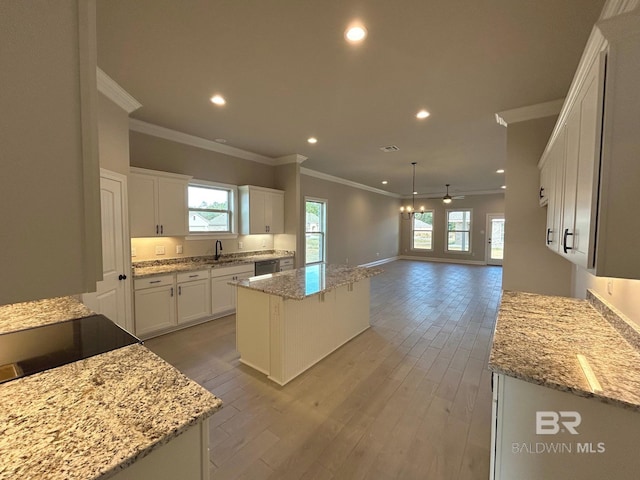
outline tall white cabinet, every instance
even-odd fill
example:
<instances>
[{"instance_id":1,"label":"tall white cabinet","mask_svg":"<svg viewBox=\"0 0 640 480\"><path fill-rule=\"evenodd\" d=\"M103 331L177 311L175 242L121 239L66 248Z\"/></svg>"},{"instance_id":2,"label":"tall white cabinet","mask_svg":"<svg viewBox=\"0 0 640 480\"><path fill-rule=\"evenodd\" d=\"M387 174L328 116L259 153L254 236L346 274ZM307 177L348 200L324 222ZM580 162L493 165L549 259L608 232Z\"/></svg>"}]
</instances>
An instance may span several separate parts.
<instances>
[{"instance_id":1,"label":"tall white cabinet","mask_svg":"<svg viewBox=\"0 0 640 480\"><path fill-rule=\"evenodd\" d=\"M98 162L95 3L90 0L57 0L53 2L0 1L0 150L2 169L0 177L0 224L4 230L0 237L0 249L12 261L4 261L0 278L0 304L94 291L96 283L102 276L101 254L99 166Z\"/></svg>"},{"instance_id":2,"label":"tall white cabinet","mask_svg":"<svg viewBox=\"0 0 640 480\"><path fill-rule=\"evenodd\" d=\"M132 237L177 236L184 236L188 234L187 197L187 187L191 177L189 176L149 170L132 167L129 182L130 214L130 229Z\"/></svg>"},{"instance_id":3,"label":"tall white cabinet","mask_svg":"<svg viewBox=\"0 0 640 480\"><path fill-rule=\"evenodd\" d=\"M284 193L283 191L260 187L247 185L238 187L240 200L240 234L277 234L284 233Z\"/></svg>"},{"instance_id":4,"label":"tall white cabinet","mask_svg":"<svg viewBox=\"0 0 640 480\"><path fill-rule=\"evenodd\" d=\"M592 34L550 140L541 159L541 185L549 195L547 199L547 246L570 261L600 276L640 279L640 256L633 253L640 242L640 216L633 213L633 206L640 202L640 169L638 141L638 119L640 115L640 97L637 92L640 84L640 14L636 11L623 14L598 22Z\"/></svg>"}]
</instances>

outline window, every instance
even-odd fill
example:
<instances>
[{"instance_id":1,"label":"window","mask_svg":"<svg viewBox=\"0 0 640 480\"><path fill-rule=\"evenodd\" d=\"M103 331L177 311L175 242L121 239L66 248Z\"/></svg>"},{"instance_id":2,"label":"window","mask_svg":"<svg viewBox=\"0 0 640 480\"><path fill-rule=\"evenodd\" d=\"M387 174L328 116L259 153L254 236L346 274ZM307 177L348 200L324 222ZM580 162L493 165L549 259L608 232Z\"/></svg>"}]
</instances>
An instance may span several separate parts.
<instances>
[{"instance_id":1,"label":"window","mask_svg":"<svg viewBox=\"0 0 640 480\"><path fill-rule=\"evenodd\" d=\"M230 234L234 233L235 227L234 205L235 187L233 186L202 181L194 181L188 185L188 221L190 234L202 234L207 233Z\"/></svg>"},{"instance_id":2,"label":"window","mask_svg":"<svg viewBox=\"0 0 640 480\"><path fill-rule=\"evenodd\" d=\"M420 212L415 214L412 221L413 232L412 233L412 244L411 248L415 250L433 250L433 217L434 213L431 209L431 211Z\"/></svg>"},{"instance_id":3,"label":"window","mask_svg":"<svg viewBox=\"0 0 640 480\"><path fill-rule=\"evenodd\" d=\"M327 204L326 200L312 199L307 198L305 201L305 260L306 265L317 263L321 263L326 261L326 216Z\"/></svg>"},{"instance_id":4,"label":"window","mask_svg":"<svg viewBox=\"0 0 640 480\"><path fill-rule=\"evenodd\" d=\"M470 252L471 210L447 210L447 251L454 252Z\"/></svg>"}]
</instances>

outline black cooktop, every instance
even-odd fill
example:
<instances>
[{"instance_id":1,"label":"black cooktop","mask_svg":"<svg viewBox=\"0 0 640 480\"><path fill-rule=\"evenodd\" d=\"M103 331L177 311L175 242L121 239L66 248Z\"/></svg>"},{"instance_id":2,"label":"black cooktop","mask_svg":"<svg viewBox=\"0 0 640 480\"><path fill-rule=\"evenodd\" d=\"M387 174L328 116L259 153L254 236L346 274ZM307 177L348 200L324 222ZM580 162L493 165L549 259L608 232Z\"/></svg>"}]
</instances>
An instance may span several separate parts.
<instances>
[{"instance_id":1,"label":"black cooktop","mask_svg":"<svg viewBox=\"0 0 640 480\"><path fill-rule=\"evenodd\" d=\"M0 335L0 383L16 379L83 359L129 345L142 342L103 315L92 315L90 316Z\"/></svg>"}]
</instances>

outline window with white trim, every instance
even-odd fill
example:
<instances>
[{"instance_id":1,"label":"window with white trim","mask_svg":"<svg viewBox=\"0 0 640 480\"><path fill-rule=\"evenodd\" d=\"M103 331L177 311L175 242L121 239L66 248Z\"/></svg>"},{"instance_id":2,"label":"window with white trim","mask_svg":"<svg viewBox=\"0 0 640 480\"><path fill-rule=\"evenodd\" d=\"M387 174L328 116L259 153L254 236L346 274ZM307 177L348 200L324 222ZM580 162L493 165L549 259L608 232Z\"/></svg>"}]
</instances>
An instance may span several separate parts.
<instances>
[{"instance_id":1,"label":"window with white trim","mask_svg":"<svg viewBox=\"0 0 640 480\"><path fill-rule=\"evenodd\" d=\"M472 211L469 208L464 210L447 210L447 233L446 250L449 252L470 253L471 249L471 215Z\"/></svg>"},{"instance_id":2,"label":"window with white trim","mask_svg":"<svg viewBox=\"0 0 640 480\"><path fill-rule=\"evenodd\" d=\"M423 212L415 213L412 220L412 243L411 248L414 250L433 250L433 222L434 210L428 210Z\"/></svg>"},{"instance_id":3,"label":"window with white trim","mask_svg":"<svg viewBox=\"0 0 640 480\"><path fill-rule=\"evenodd\" d=\"M234 234L235 218L234 204L235 196L235 187L211 182L193 180L188 186L188 216L189 234Z\"/></svg>"},{"instance_id":4,"label":"window with white trim","mask_svg":"<svg viewBox=\"0 0 640 480\"><path fill-rule=\"evenodd\" d=\"M326 229L327 207L327 201L322 199L305 198L305 262L307 265L312 264L326 262Z\"/></svg>"}]
</instances>

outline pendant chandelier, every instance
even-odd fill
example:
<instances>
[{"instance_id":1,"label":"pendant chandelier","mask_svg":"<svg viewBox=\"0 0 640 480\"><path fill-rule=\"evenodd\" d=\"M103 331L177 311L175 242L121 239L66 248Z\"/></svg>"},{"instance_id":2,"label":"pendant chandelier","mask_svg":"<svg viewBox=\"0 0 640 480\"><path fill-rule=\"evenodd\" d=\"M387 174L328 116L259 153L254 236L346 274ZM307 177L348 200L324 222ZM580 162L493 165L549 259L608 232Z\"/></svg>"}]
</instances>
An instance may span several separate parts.
<instances>
[{"instance_id":1,"label":"pendant chandelier","mask_svg":"<svg viewBox=\"0 0 640 480\"><path fill-rule=\"evenodd\" d=\"M413 168L412 187L412 204L408 206L400 206L400 213L403 219L409 219L414 217L416 213L423 213L425 209L422 205L419 212L416 211L415 202L415 197L417 194L415 187L415 176L416 162L412 162L411 164Z\"/></svg>"}]
</instances>

